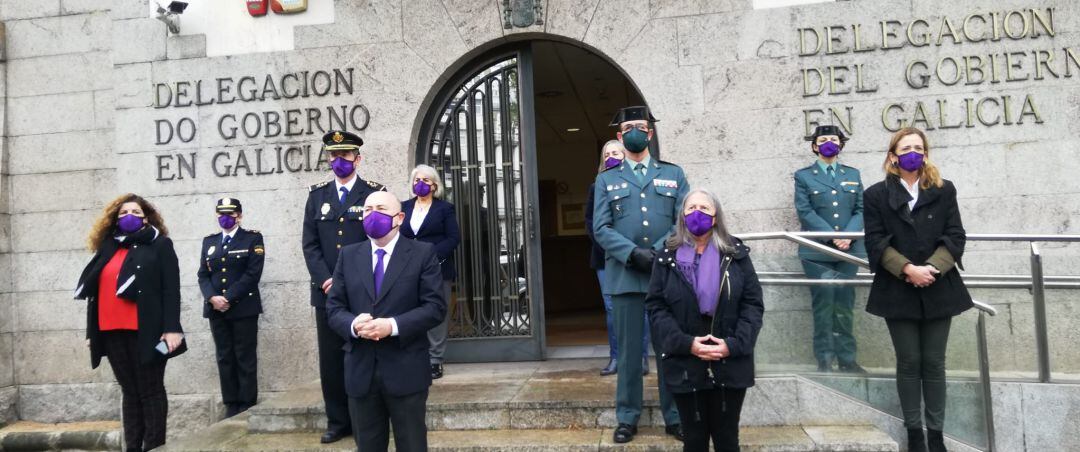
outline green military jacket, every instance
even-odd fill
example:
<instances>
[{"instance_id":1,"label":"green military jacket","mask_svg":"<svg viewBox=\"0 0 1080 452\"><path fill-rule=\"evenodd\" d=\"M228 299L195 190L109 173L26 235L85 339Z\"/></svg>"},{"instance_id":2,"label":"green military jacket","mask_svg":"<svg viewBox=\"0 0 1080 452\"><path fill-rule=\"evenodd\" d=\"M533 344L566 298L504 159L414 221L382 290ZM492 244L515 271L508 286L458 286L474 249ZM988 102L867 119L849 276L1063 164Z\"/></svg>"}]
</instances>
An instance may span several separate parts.
<instances>
[{"instance_id":1,"label":"green military jacket","mask_svg":"<svg viewBox=\"0 0 1080 452\"><path fill-rule=\"evenodd\" d=\"M605 251L605 294L647 293L650 275L630 268L627 263L632 250L637 247L663 249L663 242L672 234L677 216L681 214L682 200L690 190L684 173L679 166L652 158L643 178L639 179L630 166L633 162L627 159L621 164L599 174L595 180L593 228L596 243Z\"/></svg>"},{"instance_id":2,"label":"green military jacket","mask_svg":"<svg viewBox=\"0 0 1080 452\"><path fill-rule=\"evenodd\" d=\"M852 167L837 163L835 178L830 177L816 161L810 165L795 172L794 203L803 231L863 232L863 186L859 171ZM798 253L801 259L828 262L834 262L839 260L801 246ZM848 252L856 256L866 257L864 240L856 240ZM820 241L835 249L830 239Z\"/></svg>"}]
</instances>

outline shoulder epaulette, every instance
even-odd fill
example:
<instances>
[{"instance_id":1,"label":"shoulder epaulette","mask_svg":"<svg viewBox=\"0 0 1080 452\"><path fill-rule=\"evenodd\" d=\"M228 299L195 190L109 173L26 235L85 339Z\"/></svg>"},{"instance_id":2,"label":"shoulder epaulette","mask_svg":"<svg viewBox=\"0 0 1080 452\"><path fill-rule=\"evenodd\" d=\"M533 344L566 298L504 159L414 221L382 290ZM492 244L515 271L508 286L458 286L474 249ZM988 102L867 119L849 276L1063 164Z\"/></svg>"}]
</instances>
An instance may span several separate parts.
<instances>
[{"instance_id":1,"label":"shoulder epaulette","mask_svg":"<svg viewBox=\"0 0 1080 452\"><path fill-rule=\"evenodd\" d=\"M606 168L600 172L603 173L609 171L613 169L619 168L623 165L621 164Z\"/></svg>"},{"instance_id":2,"label":"shoulder epaulette","mask_svg":"<svg viewBox=\"0 0 1080 452\"><path fill-rule=\"evenodd\" d=\"M365 181L369 187L370 187L378 191L386 191L386 187L383 185L373 181Z\"/></svg>"},{"instance_id":3,"label":"shoulder epaulette","mask_svg":"<svg viewBox=\"0 0 1080 452\"><path fill-rule=\"evenodd\" d=\"M214 232L216 233L212 233L205 236L204 238L211 238L215 236L217 236L221 234L221 232Z\"/></svg>"},{"instance_id":4,"label":"shoulder epaulette","mask_svg":"<svg viewBox=\"0 0 1080 452\"><path fill-rule=\"evenodd\" d=\"M249 229L245 229L247 232L255 234L260 234L261 236L261 232L259 230Z\"/></svg>"},{"instance_id":5,"label":"shoulder epaulette","mask_svg":"<svg viewBox=\"0 0 1080 452\"><path fill-rule=\"evenodd\" d=\"M328 185L331 181L327 180L329 181L324 181L310 186L309 188L309 192L315 190L324 186Z\"/></svg>"}]
</instances>

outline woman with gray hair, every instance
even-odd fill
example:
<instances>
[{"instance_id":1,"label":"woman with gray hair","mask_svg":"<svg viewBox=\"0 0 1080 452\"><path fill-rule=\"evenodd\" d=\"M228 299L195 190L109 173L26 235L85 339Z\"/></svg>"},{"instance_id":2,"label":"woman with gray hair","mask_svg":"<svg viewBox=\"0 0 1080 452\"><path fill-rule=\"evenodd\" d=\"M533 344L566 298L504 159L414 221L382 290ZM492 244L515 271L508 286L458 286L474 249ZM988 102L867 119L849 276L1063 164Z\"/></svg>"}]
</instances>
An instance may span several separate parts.
<instances>
[{"instance_id":1,"label":"woman with gray hair","mask_svg":"<svg viewBox=\"0 0 1080 452\"><path fill-rule=\"evenodd\" d=\"M754 386L753 350L762 324L764 308L761 287L749 255L749 248L728 233L717 196L706 190L699 189L690 192L684 200L682 214L677 218L675 229L654 261L646 305L655 342L661 345L662 371L669 390L673 393L684 432L684 451L707 451L711 436L715 451L739 451L738 428L741 409L747 388Z\"/></svg>"},{"instance_id":2,"label":"woman with gray hair","mask_svg":"<svg viewBox=\"0 0 1080 452\"><path fill-rule=\"evenodd\" d=\"M443 200L444 188L439 174L433 167L422 164L413 169L410 176L411 190L416 196L402 203L402 210L406 215L400 231L404 237L430 243L434 245L442 270L444 298L447 304L447 313L441 324L428 332L430 345L429 350L432 378L437 379L443 377L443 361L448 333L451 287L457 275L454 263L453 254L460 241L460 233L453 204Z\"/></svg>"}]
</instances>

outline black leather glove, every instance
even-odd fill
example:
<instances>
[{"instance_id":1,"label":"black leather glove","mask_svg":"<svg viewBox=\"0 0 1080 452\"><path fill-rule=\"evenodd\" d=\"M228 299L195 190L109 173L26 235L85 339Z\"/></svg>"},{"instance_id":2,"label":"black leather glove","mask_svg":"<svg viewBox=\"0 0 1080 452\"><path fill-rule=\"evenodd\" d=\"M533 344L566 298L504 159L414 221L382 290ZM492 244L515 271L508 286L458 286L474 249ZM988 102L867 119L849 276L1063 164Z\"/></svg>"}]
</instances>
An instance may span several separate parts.
<instances>
[{"instance_id":1,"label":"black leather glove","mask_svg":"<svg viewBox=\"0 0 1080 452\"><path fill-rule=\"evenodd\" d=\"M631 268L642 272L649 273L651 272L656 253L655 249L638 247L631 251L628 263Z\"/></svg>"}]
</instances>

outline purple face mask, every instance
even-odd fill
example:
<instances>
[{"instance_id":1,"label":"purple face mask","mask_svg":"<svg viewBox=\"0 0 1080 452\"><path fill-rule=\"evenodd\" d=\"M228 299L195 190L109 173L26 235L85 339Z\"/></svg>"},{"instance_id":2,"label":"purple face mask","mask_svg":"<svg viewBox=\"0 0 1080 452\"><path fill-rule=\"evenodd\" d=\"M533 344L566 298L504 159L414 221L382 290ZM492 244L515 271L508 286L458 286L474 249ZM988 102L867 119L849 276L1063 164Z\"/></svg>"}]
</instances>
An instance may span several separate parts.
<instances>
[{"instance_id":1,"label":"purple face mask","mask_svg":"<svg viewBox=\"0 0 1080 452\"><path fill-rule=\"evenodd\" d=\"M898 166L905 171L912 172L918 171L924 164L924 155L916 152L910 152L898 156Z\"/></svg>"},{"instance_id":2,"label":"purple face mask","mask_svg":"<svg viewBox=\"0 0 1080 452\"><path fill-rule=\"evenodd\" d=\"M225 230L231 230L236 224L237 219L230 215L218 215L218 222L221 228Z\"/></svg>"},{"instance_id":3,"label":"purple face mask","mask_svg":"<svg viewBox=\"0 0 1080 452\"><path fill-rule=\"evenodd\" d=\"M696 236L701 236L707 233L713 226L714 217L700 210L695 210L685 216L686 225L690 233Z\"/></svg>"},{"instance_id":4,"label":"purple face mask","mask_svg":"<svg viewBox=\"0 0 1080 452\"><path fill-rule=\"evenodd\" d=\"M117 227L122 234L130 234L139 231L144 225L144 218L131 214L125 214L124 216L120 217L117 223Z\"/></svg>"},{"instance_id":5,"label":"purple face mask","mask_svg":"<svg viewBox=\"0 0 1080 452\"><path fill-rule=\"evenodd\" d=\"M353 174L355 170L355 166L353 161L346 160L341 157L336 157L331 163L331 167L336 176L340 178L344 178Z\"/></svg>"},{"instance_id":6,"label":"purple face mask","mask_svg":"<svg viewBox=\"0 0 1080 452\"><path fill-rule=\"evenodd\" d=\"M362 223L367 236L373 239L379 239L385 237L393 228L393 217L384 213L372 211L364 216Z\"/></svg>"},{"instance_id":7,"label":"purple face mask","mask_svg":"<svg viewBox=\"0 0 1080 452\"><path fill-rule=\"evenodd\" d=\"M420 197L425 197L429 195L432 191L433 187L421 180L422 181L416 181L412 187L413 193Z\"/></svg>"},{"instance_id":8,"label":"purple face mask","mask_svg":"<svg viewBox=\"0 0 1080 452\"><path fill-rule=\"evenodd\" d=\"M840 153L840 147L835 143L831 141L828 141L819 145L818 146L818 150L821 155L827 158L832 158Z\"/></svg>"},{"instance_id":9,"label":"purple face mask","mask_svg":"<svg viewBox=\"0 0 1080 452\"><path fill-rule=\"evenodd\" d=\"M620 159L613 157L608 157L605 161L604 166L605 164L605 168L611 168L619 165L622 161L622 159Z\"/></svg>"}]
</instances>

